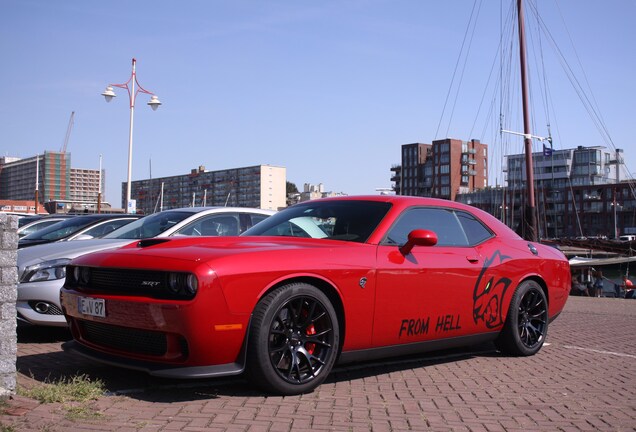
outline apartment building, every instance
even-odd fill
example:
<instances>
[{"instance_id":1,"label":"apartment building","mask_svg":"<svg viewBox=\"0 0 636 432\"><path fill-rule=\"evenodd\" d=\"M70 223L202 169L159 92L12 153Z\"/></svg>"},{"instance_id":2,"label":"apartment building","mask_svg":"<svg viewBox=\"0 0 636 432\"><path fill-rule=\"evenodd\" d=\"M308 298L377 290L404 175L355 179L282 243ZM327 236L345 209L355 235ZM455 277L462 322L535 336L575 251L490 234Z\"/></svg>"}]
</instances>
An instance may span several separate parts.
<instances>
[{"instance_id":1,"label":"apartment building","mask_svg":"<svg viewBox=\"0 0 636 432\"><path fill-rule=\"evenodd\" d=\"M97 201L99 192L104 189L105 177L103 170L100 176L100 171L95 169L85 169L71 168L69 177L70 185L70 200L79 202L88 201Z\"/></svg>"},{"instance_id":2,"label":"apartment building","mask_svg":"<svg viewBox=\"0 0 636 432\"><path fill-rule=\"evenodd\" d=\"M204 165L194 169L188 174L166 177L141 180L131 182L131 196L136 202L136 212L151 213L164 209L197 206L221 206L252 207L273 210L278 210L286 206L286 168L267 165L257 165L253 166L215 171L206 171ZM126 183L122 183L122 203L125 202Z\"/></svg>"},{"instance_id":3,"label":"apartment building","mask_svg":"<svg viewBox=\"0 0 636 432\"><path fill-rule=\"evenodd\" d=\"M488 171L488 146L475 139L468 141L447 138L434 141L430 144L415 143L402 145L401 152L401 165L391 167L393 174L391 179L394 183L394 189L397 195L428 196L454 200L459 193L467 193L487 187Z\"/></svg>"}]
</instances>

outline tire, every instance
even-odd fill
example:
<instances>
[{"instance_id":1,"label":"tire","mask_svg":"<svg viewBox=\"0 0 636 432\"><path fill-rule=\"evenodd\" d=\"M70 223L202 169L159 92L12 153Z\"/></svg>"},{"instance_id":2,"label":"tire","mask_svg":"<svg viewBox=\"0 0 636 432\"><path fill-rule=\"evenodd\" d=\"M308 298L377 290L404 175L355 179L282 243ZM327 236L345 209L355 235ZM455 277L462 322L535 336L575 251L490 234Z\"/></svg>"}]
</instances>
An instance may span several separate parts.
<instances>
[{"instance_id":1,"label":"tire","mask_svg":"<svg viewBox=\"0 0 636 432\"><path fill-rule=\"evenodd\" d=\"M542 347L548 332L548 307L546 295L539 284L530 280L522 283L518 286L512 298L503 330L495 341L496 346L502 353L515 356L528 356L536 354Z\"/></svg>"},{"instance_id":2,"label":"tire","mask_svg":"<svg viewBox=\"0 0 636 432\"><path fill-rule=\"evenodd\" d=\"M314 286L304 283L293 283L276 289L264 297L257 305L254 311L250 328L248 343L247 373L250 380L268 392L284 395L292 395L311 392L324 381L331 370L338 354L339 344L339 322L333 306L325 294Z\"/></svg>"}]
</instances>

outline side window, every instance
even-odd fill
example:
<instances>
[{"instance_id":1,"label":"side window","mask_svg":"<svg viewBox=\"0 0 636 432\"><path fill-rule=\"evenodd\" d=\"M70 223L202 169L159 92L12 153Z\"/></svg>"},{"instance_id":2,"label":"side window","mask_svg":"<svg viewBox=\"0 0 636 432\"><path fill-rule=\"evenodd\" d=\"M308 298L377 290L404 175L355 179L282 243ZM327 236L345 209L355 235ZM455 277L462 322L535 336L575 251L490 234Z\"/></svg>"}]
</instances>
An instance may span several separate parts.
<instances>
[{"instance_id":1,"label":"side window","mask_svg":"<svg viewBox=\"0 0 636 432\"><path fill-rule=\"evenodd\" d=\"M492 232L483 225L482 223L469 213L461 212L456 212L458 219L460 222L466 235L470 245L475 245L480 243L493 236Z\"/></svg>"},{"instance_id":2,"label":"side window","mask_svg":"<svg viewBox=\"0 0 636 432\"><path fill-rule=\"evenodd\" d=\"M252 214L251 213L251 218L252 226L266 219L267 219L268 215Z\"/></svg>"},{"instance_id":3,"label":"side window","mask_svg":"<svg viewBox=\"0 0 636 432\"><path fill-rule=\"evenodd\" d=\"M132 221L131 219L118 219L105 222L87 230L84 234L89 235L95 238L101 237L113 231L121 226L125 225Z\"/></svg>"},{"instance_id":4,"label":"side window","mask_svg":"<svg viewBox=\"0 0 636 432\"><path fill-rule=\"evenodd\" d=\"M177 232L174 235L197 236L239 236L239 221L238 214L233 213L231 214L222 214L210 215L194 222L186 226Z\"/></svg>"},{"instance_id":5,"label":"side window","mask_svg":"<svg viewBox=\"0 0 636 432\"><path fill-rule=\"evenodd\" d=\"M438 237L438 246L468 246L469 243L458 219L454 211L446 209L434 208L414 208L405 211L400 217L394 226L390 230L385 243L402 245L406 243L409 233L415 229L425 229L435 232Z\"/></svg>"}]
</instances>

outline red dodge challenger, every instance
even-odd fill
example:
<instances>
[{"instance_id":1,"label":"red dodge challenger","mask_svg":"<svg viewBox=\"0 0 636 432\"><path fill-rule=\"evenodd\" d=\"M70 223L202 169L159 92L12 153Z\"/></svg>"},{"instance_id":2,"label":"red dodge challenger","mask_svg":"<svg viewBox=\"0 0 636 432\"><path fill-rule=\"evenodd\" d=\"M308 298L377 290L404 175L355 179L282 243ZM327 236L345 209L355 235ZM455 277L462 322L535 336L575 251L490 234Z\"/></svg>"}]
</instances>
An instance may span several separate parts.
<instances>
[{"instance_id":1,"label":"red dodge challenger","mask_svg":"<svg viewBox=\"0 0 636 432\"><path fill-rule=\"evenodd\" d=\"M320 199L295 205L259 223L239 237L198 237L142 240L119 249L82 256L68 265L60 300L74 338L64 348L113 365L142 370L157 376L176 378L212 377L245 373L253 383L270 392L288 395L310 392L323 382L336 362L345 363L494 341L502 354L522 356L537 354L545 341L549 323L563 310L570 288L569 262L558 249L524 240L491 215L469 206L438 199L392 196L363 196Z\"/></svg>"}]
</instances>

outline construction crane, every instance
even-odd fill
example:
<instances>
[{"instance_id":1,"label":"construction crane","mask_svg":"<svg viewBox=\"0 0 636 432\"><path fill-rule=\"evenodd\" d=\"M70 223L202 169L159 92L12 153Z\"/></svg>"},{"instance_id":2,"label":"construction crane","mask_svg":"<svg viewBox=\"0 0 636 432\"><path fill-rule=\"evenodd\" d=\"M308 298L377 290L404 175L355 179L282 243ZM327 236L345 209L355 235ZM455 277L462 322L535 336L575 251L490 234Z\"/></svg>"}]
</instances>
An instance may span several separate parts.
<instances>
[{"instance_id":1,"label":"construction crane","mask_svg":"<svg viewBox=\"0 0 636 432\"><path fill-rule=\"evenodd\" d=\"M73 111L70 116L70 117L67 129L66 134L63 145L60 151L64 154L66 152L68 143L73 126L74 114L76 113Z\"/></svg>"}]
</instances>

